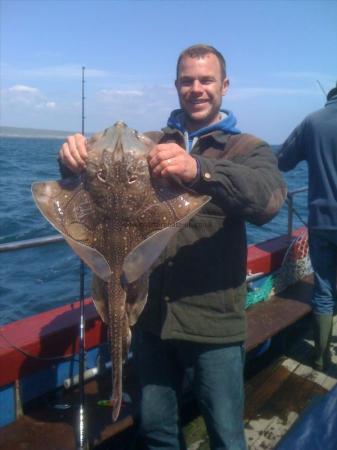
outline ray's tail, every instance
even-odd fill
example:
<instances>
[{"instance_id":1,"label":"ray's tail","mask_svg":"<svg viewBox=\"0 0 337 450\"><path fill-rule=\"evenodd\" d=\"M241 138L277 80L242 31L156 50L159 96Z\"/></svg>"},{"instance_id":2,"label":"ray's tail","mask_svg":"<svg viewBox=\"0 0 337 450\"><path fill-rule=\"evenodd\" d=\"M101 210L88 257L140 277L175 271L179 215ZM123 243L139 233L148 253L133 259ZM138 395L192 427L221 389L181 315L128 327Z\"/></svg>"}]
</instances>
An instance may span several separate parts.
<instances>
[{"instance_id":1,"label":"ray's tail","mask_svg":"<svg viewBox=\"0 0 337 450\"><path fill-rule=\"evenodd\" d=\"M109 340L111 348L112 374L112 417L113 421L116 421L119 415L122 401L122 375L123 353L123 339L124 327L125 305L125 292L118 281L111 277L108 290L109 294L109 322L108 326L109 336Z\"/></svg>"}]
</instances>

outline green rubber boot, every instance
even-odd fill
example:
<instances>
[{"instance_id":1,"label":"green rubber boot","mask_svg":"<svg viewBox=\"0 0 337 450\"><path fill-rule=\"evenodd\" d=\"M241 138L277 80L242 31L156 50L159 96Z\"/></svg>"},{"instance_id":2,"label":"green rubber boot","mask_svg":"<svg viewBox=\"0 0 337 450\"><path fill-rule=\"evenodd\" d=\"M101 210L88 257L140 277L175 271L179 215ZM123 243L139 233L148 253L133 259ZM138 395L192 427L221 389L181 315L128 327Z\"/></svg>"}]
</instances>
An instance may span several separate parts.
<instances>
[{"instance_id":1,"label":"green rubber boot","mask_svg":"<svg viewBox=\"0 0 337 450\"><path fill-rule=\"evenodd\" d=\"M322 315L314 314L313 317L314 345L315 343L315 356L313 362L313 368L320 371L325 371L327 367L330 362L330 345L332 334L333 316L328 314L329 315Z\"/></svg>"}]
</instances>

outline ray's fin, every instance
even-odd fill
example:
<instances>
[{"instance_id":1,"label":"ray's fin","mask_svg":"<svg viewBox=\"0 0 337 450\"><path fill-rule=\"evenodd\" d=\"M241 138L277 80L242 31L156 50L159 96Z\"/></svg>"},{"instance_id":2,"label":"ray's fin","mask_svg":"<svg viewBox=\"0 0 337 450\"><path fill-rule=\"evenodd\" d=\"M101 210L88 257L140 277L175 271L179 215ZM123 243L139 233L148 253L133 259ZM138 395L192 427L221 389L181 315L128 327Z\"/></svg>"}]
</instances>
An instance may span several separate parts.
<instances>
[{"instance_id":1,"label":"ray's fin","mask_svg":"<svg viewBox=\"0 0 337 450\"><path fill-rule=\"evenodd\" d=\"M32 184L32 193L35 203L42 214L55 229L62 234L67 242L75 252L93 271L98 276L108 282L111 273L109 265L104 256L97 250L93 246L94 237L93 233L94 225L94 218L95 214L91 203L82 185L78 180L73 181L65 180L57 181L37 182Z\"/></svg>"},{"instance_id":2,"label":"ray's fin","mask_svg":"<svg viewBox=\"0 0 337 450\"><path fill-rule=\"evenodd\" d=\"M145 273L147 272L155 261L160 255L174 235L210 200L210 197L202 196L199 200L198 205L195 207L187 214L173 225L157 231L152 234L133 249L124 259L123 274L128 283L132 283L141 277Z\"/></svg>"}]
</instances>

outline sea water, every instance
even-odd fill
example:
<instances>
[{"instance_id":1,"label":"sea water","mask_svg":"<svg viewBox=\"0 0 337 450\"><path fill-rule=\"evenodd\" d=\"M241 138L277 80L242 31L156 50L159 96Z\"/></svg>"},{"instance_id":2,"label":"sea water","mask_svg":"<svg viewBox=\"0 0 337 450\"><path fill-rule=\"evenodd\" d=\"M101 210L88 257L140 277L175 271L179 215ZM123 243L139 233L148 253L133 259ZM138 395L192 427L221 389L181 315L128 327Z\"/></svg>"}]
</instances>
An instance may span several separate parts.
<instances>
[{"instance_id":1,"label":"sea water","mask_svg":"<svg viewBox=\"0 0 337 450\"><path fill-rule=\"evenodd\" d=\"M0 253L0 325L62 305L79 298L79 260L66 243L58 243L42 247ZM36 138L0 137L0 243L18 241L57 234L55 230L43 217L35 206L31 193L31 185L34 181L59 180L59 171L57 161L57 154L64 139ZM248 243L260 242L287 232L287 209L286 204L275 218L263 227L247 226ZM289 192L307 185L307 173L305 164L301 163L296 169L285 175ZM302 220L306 220L306 192L295 196L295 208L301 218L294 216L294 227L303 226ZM85 294L89 296L91 273L85 270Z\"/></svg>"}]
</instances>

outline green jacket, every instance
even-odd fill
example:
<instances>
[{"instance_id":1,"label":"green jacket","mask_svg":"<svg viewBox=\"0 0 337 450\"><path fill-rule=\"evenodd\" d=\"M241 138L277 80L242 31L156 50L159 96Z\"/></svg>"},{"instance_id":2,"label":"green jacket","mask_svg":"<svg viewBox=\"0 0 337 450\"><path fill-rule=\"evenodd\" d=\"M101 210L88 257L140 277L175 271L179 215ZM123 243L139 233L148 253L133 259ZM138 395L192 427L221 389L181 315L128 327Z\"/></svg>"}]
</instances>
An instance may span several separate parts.
<instances>
[{"instance_id":1,"label":"green jacket","mask_svg":"<svg viewBox=\"0 0 337 450\"><path fill-rule=\"evenodd\" d=\"M245 318L244 307L246 292L246 267L247 253L245 221L260 225L271 220L284 202L286 190L282 177L277 168L277 161L269 146L261 140L246 134L230 135L217 130L201 137L190 153L199 161L200 175L192 187L197 193L210 195L213 199L176 234L158 260L150 276L148 301L138 323L141 328L161 336L164 339L178 339L208 343L225 343L240 342L245 339ZM161 142L175 142L184 147L184 138L180 131L165 127L164 133L155 139Z\"/></svg>"}]
</instances>

